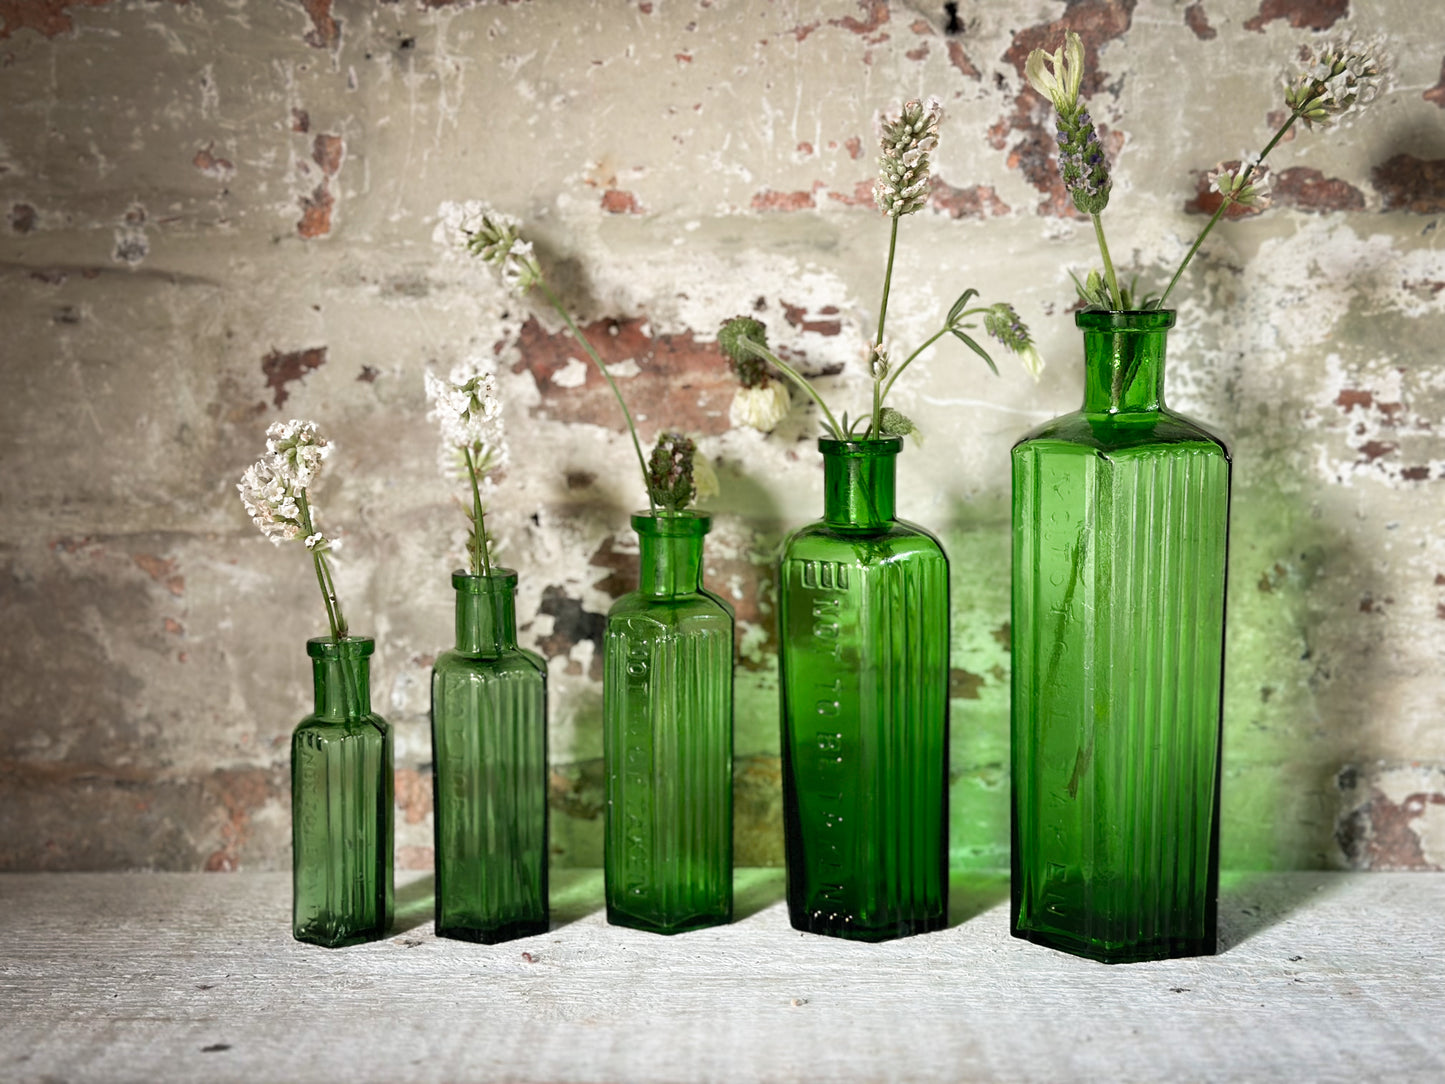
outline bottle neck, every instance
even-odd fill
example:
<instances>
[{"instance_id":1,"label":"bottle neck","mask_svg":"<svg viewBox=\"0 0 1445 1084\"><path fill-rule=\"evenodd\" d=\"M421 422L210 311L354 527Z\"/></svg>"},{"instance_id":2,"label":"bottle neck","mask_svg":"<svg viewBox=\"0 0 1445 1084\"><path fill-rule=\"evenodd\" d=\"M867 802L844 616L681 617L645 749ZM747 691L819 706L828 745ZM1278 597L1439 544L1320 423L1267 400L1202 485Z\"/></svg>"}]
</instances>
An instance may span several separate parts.
<instances>
[{"instance_id":1,"label":"bottle neck","mask_svg":"<svg viewBox=\"0 0 1445 1084\"><path fill-rule=\"evenodd\" d=\"M902 445L901 438L891 437L878 440L854 441L818 440L824 460L824 519L827 526L847 530L875 530L890 527L895 517L896 459Z\"/></svg>"},{"instance_id":2,"label":"bottle neck","mask_svg":"<svg viewBox=\"0 0 1445 1084\"><path fill-rule=\"evenodd\" d=\"M1084 331L1085 376L1084 412L1091 414L1156 414L1164 405L1164 376L1167 330L1174 325L1175 315L1171 310L1128 312L1079 312L1075 323Z\"/></svg>"},{"instance_id":3,"label":"bottle neck","mask_svg":"<svg viewBox=\"0 0 1445 1084\"><path fill-rule=\"evenodd\" d=\"M633 514L632 524L639 537L640 555L640 593L655 598L667 598L698 593L702 587L702 571L703 540L711 525L710 515L693 512L651 514Z\"/></svg>"},{"instance_id":4,"label":"bottle neck","mask_svg":"<svg viewBox=\"0 0 1445 1084\"><path fill-rule=\"evenodd\" d=\"M326 637L308 640L308 652L313 662L314 711L317 716L334 721L357 720L370 714L369 681L369 658L374 649L374 641L369 638L354 637L335 642Z\"/></svg>"},{"instance_id":5,"label":"bottle neck","mask_svg":"<svg viewBox=\"0 0 1445 1084\"><path fill-rule=\"evenodd\" d=\"M517 576L514 570L495 568L490 576L474 576L461 572L453 572L452 583L456 591L455 612L456 650L465 655L492 657L516 647L515 595Z\"/></svg>"}]
</instances>

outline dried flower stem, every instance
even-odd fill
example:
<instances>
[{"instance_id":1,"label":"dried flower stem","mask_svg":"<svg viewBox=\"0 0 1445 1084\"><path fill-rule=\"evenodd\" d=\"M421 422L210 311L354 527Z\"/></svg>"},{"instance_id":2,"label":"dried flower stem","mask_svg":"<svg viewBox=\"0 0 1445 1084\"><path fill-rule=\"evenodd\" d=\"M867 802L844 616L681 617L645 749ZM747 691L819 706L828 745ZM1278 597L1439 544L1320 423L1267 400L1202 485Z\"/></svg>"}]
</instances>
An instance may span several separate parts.
<instances>
[{"instance_id":1,"label":"dried flower stem","mask_svg":"<svg viewBox=\"0 0 1445 1084\"><path fill-rule=\"evenodd\" d=\"M473 522L471 562L473 575L491 576L491 567L489 557L483 507L481 501L476 463L470 448L464 448L463 452L473 497Z\"/></svg>"},{"instance_id":2,"label":"dried flower stem","mask_svg":"<svg viewBox=\"0 0 1445 1084\"><path fill-rule=\"evenodd\" d=\"M1195 239L1183 260L1170 280L1159 300L1157 307L1162 308L1170 293L1198 251L1205 239L1226 212L1232 201L1228 199L1222 199L1220 205ZM1256 160L1256 164L1262 164L1265 158L1283 138L1304 112L1306 105L1302 104L1294 109L1289 117L1264 147ZM1244 167L1241 184L1247 184L1255 171L1256 165L1250 164Z\"/></svg>"},{"instance_id":3,"label":"dried flower stem","mask_svg":"<svg viewBox=\"0 0 1445 1084\"><path fill-rule=\"evenodd\" d=\"M332 640L338 642L348 636L348 626L340 606L326 553L320 550L312 550L312 558L327 614ZM309 536L315 533L308 501L304 490L298 490L296 498L305 532Z\"/></svg>"},{"instance_id":4,"label":"dried flower stem","mask_svg":"<svg viewBox=\"0 0 1445 1084\"><path fill-rule=\"evenodd\" d=\"M884 334L895 256L898 231L899 216L891 216L890 240L875 341L875 350L883 344ZM880 382L875 379L873 383L873 408L870 434L875 438L880 435L883 396L880 392Z\"/></svg>"},{"instance_id":5,"label":"dried flower stem","mask_svg":"<svg viewBox=\"0 0 1445 1084\"><path fill-rule=\"evenodd\" d=\"M638 462L651 513L656 514L657 509L652 497L649 481L649 473L632 416L608 368L588 339L582 333L544 278L539 277L536 282L554 309L561 316L571 333L588 354L606 381L618 403L627 424Z\"/></svg>"}]
</instances>

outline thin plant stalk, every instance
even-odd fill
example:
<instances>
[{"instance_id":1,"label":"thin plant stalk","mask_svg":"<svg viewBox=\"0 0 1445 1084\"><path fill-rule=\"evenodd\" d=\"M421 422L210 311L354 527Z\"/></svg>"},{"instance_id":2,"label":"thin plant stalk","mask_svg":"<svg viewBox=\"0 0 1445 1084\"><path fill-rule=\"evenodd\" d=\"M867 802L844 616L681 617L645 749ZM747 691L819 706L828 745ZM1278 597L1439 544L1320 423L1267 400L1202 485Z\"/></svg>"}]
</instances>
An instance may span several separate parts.
<instances>
[{"instance_id":1,"label":"thin plant stalk","mask_svg":"<svg viewBox=\"0 0 1445 1084\"><path fill-rule=\"evenodd\" d=\"M757 357L770 363L801 388L821 409L835 438L841 440L846 439L846 435L837 420L821 397L812 386L809 381L771 351L754 342L745 339L741 341L742 347Z\"/></svg>"},{"instance_id":2,"label":"thin plant stalk","mask_svg":"<svg viewBox=\"0 0 1445 1084\"><path fill-rule=\"evenodd\" d=\"M327 614L332 640L338 643L348 635L348 627L341 610L325 553L321 551L312 551L313 562ZM304 489L296 492L297 502L305 535L309 538L316 533Z\"/></svg>"},{"instance_id":3,"label":"thin plant stalk","mask_svg":"<svg viewBox=\"0 0 1445 1084\"><path fill-rule=\"evenodd\" d=\"M870 365L877 363L877 351L883 343L890 289L895 257L899 218L895 215L890 218L891 224L889 246L874 347L875 356ZM881 434L881 416L883 396L880 392L880 381L875 378L873 389L873 415L870 435L875 439Z\"/></svg>"},{"instance_id":4,"label":"thin plant stalk","mask_svg":"<svg viewBox=\"0 0 1445 1084\"><path fill-rule=\"evenodd\" d=\"M1091 217L1105 270L1105 277L1111 300L1116 310L1122 309L1122 297L1120 293L1114 268L1106 241L1100 213L1093 213Z\"/></svg>"},{"instance_id":5,"label":"thin plant stalk","mask_svg":"<svg viewBox=\"0 0 1445 1084\"><path fill-rule=\"evenodd\" d=\"M473 495L473 532L472 573L476 575L491 576L491 570L486 535L483 510L480 496L476 465L470 448L464 448L463 452Z\"/></svg>"},{"instance_id":6,"label":"thin plant stalk","mask_svg":"<svg viewBox=\"0 0 1445 1084\"><path fill-rule=\"evenodd\" d=\"M633 419L622 395L607 367L593 346L577 327L567 311L545 281L541 279L537 283L552 306L559 314L574 337L589 355L610 387L623 413L634 447L643 481L644 489L648 493L649 509L655 516L657 509L652 496L647 467Z\"/></svg>"},{"instance_id":7,"label":"thin plant stalk","mask_svg":"<svg viewBox=\"0 0 1445 1084\"><path fill-rule=\"evenodd\" d=\"M1165 301L1201 246L1205 239L1227 210L1231 203L1229 199L1222 199L1220 204L1206 225L1196 238L1160 298L1158 307L1163 308ZM1260 165L1302 114L1302 110L1297 107L1260 152L1258 160ZM1255 172L1255 165L1251 164L1245 170L1242 176L1242 183L1246 185Z\"/></svg>"}]
</instances>

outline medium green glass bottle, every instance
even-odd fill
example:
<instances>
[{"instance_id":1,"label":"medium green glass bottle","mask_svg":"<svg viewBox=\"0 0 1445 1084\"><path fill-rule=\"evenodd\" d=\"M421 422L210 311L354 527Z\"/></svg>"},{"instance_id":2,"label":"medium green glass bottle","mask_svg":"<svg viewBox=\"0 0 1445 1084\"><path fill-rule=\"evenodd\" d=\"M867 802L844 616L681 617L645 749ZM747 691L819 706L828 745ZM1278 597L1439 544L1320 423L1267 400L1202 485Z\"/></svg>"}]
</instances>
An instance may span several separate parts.
<instances>
[{"instance_id":1,"label":"medium green glass bottle","mask_svg":"<svg viewBox=\"0 0 1445 1084\"><path fill-rule=\"evenodd\" d=\"M703 538L711 526L711 517L693 511L632 515L640 546L640 588L616 601L608 613L604 646L605 882L609 923L669 934L730 922L733 902L732 873L733 609L702 585Z\"/></svg>"},{"instance_id":2,"label":"medium green glass bottle","mask_svg":"<svg viewBox=\"0 0 1445 1084\"><path fill-rule=\"evenodd\" d=\"M454 572L456 648L437 657L432 676L432 717L435 863L435 931L437 936L490 944L546 932L549 926L547 785L546 664L540 656L517 647L515 609L516 572L494 568L489 576Z\"/></svg>"},{"instance_id":3,"label":"medium green glass bottle","mask_svg":"<svg viewBox=\"0 0 1445 1084\"><path fill-rule=\"evenodd\" d=\"M796 929L866 941L878 941L944 928L947 916L949 589L948 560L935 536L895 517L895 469L901 438L865 441L819 440L824 462L824 519L789 536L780 565L781 694L784 821L790 918Z\"/></svg>"},{"instance_id":4,"label":"medium green glass bottle","mask_svg":"<svg viewBox=\"0 0 1445 1084\"><path fill-rule=\"evenodd\" d=\"M1231 463L1223 441L1164 406L1165 335L1175 320L1170 311L1078 313L1085 349L1084 409L1046 423L1013 448L1012 709L1012 929L1015 936L1107 963L1211 954L1216 945L1223 640Z\"/></svg>"},{"instance_id":5,"label":"medium green glass bottle","mask_svg":"<svg viewBox=\"0 0 1445 1084\"><path fill-rule=\"evenodd\" d=\"M379 939L390 929L393 913L393 746L390 726L369 707L369 659L375 647L372 638L350 637L337 641L325 637L308 640L307 649L313 663L315 711L299 723L292 736L293 933L296 939L332 948Z\"/></svg>"}]
</instances>

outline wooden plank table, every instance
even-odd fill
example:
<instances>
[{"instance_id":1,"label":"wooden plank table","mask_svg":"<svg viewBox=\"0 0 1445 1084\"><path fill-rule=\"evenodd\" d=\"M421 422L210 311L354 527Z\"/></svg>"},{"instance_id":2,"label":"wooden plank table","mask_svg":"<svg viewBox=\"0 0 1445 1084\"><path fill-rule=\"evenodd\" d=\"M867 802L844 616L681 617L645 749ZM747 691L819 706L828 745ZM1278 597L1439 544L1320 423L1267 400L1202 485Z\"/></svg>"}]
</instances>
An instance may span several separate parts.
<instances>
[{"instance_id":1,"label":"wooden plank table","mask_svg":"<svg viewBox=\"0 0 1445 1084\"><path fill-rule=\"evenodd\" d=\"M738 875L738 919L732 926L665 938L606 925L598 871L556 873L552 931L496 947L435 939L431 932L431 877L399 880L397 931L384 942L333 951L300 944L290 937L288 874L0 874L0 1081L372 1081L496 1079L527 1081L843 1080L1200 1081L1445 1081L1445 875L1290 873L1228 876L1220 902L1224 952L1213 958L1108 967L1009 938L1006 877L955 875L950 929L876 946L799 934L787 925L781 871L749 870Z\"/></svg>"}]
</instances>

